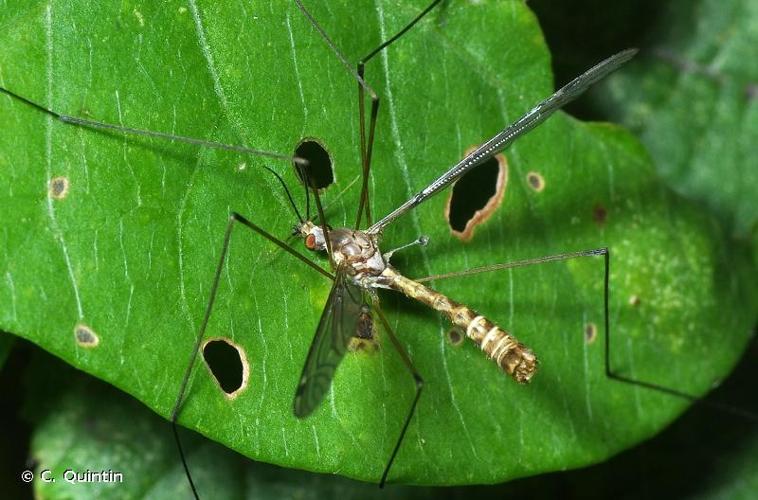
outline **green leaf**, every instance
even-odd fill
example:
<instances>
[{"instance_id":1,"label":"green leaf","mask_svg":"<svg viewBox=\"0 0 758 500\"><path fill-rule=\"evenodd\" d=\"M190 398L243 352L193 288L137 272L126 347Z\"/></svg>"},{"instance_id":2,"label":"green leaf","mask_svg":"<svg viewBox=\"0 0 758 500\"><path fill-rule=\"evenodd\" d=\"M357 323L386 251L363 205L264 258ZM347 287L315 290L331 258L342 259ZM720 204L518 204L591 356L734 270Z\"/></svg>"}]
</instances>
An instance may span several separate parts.
<instances>
[{"instance_id":1,"label":"green leaf","mask_svg":"<svg viewBox=\"0 0 758 500\"><path fill-rule=\"evenodd\" d=\"M754 2L705 0L695 2L680 0L666 3L658 17L660 21L652 26L645 42L650 49L606 89L606 111L636 132L649 150L660 174L672 188L686 197L704 202L733 228L735 234L743 238L758 229L758 205L755 201L758 173L753 163L758 153L758 108L755 103L758 92L758 66L744 63L751 59L758 41L758 10Z\"/></svg>"},{"instance_id":2,"label":"green leaf","mask_svg":"<svg viewBox=\"0 0 758 500\"><path fill-rule=\"evenodd\" d=\"M191 498L191 491L179 459L175 442L166 422L133 399L105 384L66 367L55 359L36 352L26 372L27 398L25 412L29 421L34 424L30 454L35 463L33 484L36 497L49 499L62 498ZM183 445L195 470L193 479L202 497L224 498L293 499L344 498L385 498L386 494L375 486L338 477L295 471L250 461L214 443L182 433ZM431 498L431 491L417 488L393 488L393 498ZM95 477L99 473L110 480L77 480Z\"/></svg>"},{"instance_id":3,"label":"green leaf","mask_svg":"<svg viewBox=\"0 0 758 500\"><path fill-rule=\"evenodd\" d=\"M195 470L194 478L202 499L212 492L215 498L253 497L258 498L369 498L373 496L400 498L459 498L465 495L489 498L521 497L552 498L559 489L568 498L583 498L590 494L601 497L614 495L622 484L628 497L646 496L651 490L661 495L684 495L702 498L752 498L756 483L755 464L758 435L746 420L729 418L703 406L693 409L655 439L594 467L531 478L500 485L437 489L393 487L382 491L374 485L347 480L342 478L247 462L242 457L188 433L182 434L183 445ZM35 352L22 375L15 372L14 380L24 379L26 402L24 408L27 424L34 429L30 459L35 462L33 485L38 496L51 499L87 496L173 498L190 494L167 423L134 400L97 381L64 367L53 357ZM112 470L123 474L123 482L106 484L96 482L73 484L60 479L67 469L78 471ZM754 379L757 365L749 357L738 374L716 393L719 399L733 401L743 393L740 387ZM12 466L7 467L9 486L18 486L18 470ZM57 480L54 484L39 481L40 473L47 469ZM691 470L708 470L708 474L692 477ZM23 435L26 431L13 427L13 435ZM2 386L3 391L13 390L11 386ZM750 405L749 397L739 403ZM709 432L715 427L721 428L718 433Z\"/></svg>"},{"instance_id":4,"label":"green leaf","mask_svg":"<svg viewBox=\"0 0 758 500\"><path fill-rule=\"evenodd\" d=\"M29 339L72 364L132 394L166 418L170 414L204 313L230 210L237 211L283 239L296 221L278 182L260 166L271 165L293 187L297 179L289 164L148 139L137 139L67 126L4 96L0 101L0 119L13 133L0 136L1 231L0 327ZM612 362L623 374L700 395L726 376L741 353L755 317L756 290L747 249L727 243L714 221L658 184L643 148L627 133L612 125L580 123L560 113L507 151L508 181L503 203L467 244L452 236L444 216L447 193L429 201L385 230L384 249L399 246L423 234L431 236L430 246L402 251L392 262L410 277L608 245L612 254L611 286ZM332 226L352 224L357 206L359 163L356 83L293 4L221 7L218 3L108 6L74 1L63 5L28 2L0 10L3 48L0 70L3 86L62 112L116 123L290 153L303 137L317 137L331 153L337 183L323 194ZM603 259L593 258L438 281L433 286L492 318L536 351L541 369L528 388L510 381L471 344L454 347L446 341L447 324L433 312L393 294L382 294L384 308L426 385L389 480L417 484L485 483L598 462L653 435L687 407L683 400L606 379L603 362ZM202 363L197 363L180 422L259 461L377 481L394 445L413 396L413 382L383 333L380 351L349 354L339 368L330 394L315 414L302 422L291 414L295 385L331 283L250 231L235 228L207 335L229 337L244 349L251 368L247 386L236 399L225 398ZM552 91L547 51L533 15L519 2L447 3L367 67L367 79L382 97L370 190L373 214L384 215L460 158L469 146L482 142ZM349 3L310 8L351 62L357 60L410 20L422 7L363 7ZM73 332L84 325L99 337L97 348L79 347ZM47 193L52 178L68 179L67 196L56 200ZM531 171L543 176L545 189L534 191L526 178ZM600 327L597 342L584 341L588 324Z\"/></svg>"}]
</instances>

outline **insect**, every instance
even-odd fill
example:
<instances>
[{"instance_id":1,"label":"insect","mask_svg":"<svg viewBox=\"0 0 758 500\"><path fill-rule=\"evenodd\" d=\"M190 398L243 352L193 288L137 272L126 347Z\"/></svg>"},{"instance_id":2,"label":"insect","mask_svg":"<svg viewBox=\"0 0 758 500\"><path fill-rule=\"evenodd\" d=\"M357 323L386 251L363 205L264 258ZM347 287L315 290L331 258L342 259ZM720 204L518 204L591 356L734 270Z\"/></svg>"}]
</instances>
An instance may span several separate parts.
<instances>
[{"instance_id":1,"label":"insect","mask_svg":"<svg viewBox=\"0 0 758 500\"><path fill-rule=\"evenodd\" d=\"M516 121L488 140L400 206L365 230L344 228L329 230L320 206L318 190L313 191L319 210L321 226L305 221L295 228L310 250L326 252L337 274L307 358L295 396L294 410L297 417L306 417L319 405L328 390L337 367L347 348L349 342L359 329L360 308L366 306L364 296L380 288L395 290L440 312L480 347L483 352L518 383L529 383L537 368L537 359L530 349L490 320L472 309L400 274L389 262L390 252L383 256L378 246L381 232L395 220L454 182L466 173L488 160L545 120L554 112L579 96L593 83L615 70L634 56L637 50L626 50L594 66L541 102ZM395 446L380 479L380 487L384 483L407 430L423 387L421 375L416 371L379 308L374 309L416 382L416 393ZM607 248L547 257L539 260L560 260L582 256L606 255L606 280L608 257ZM365 195L361 195L356 227L360 221ZM606 327L608 322L606 281ZM364 176L364 192L367 181Z\"/></svg>"},{"instance_id":2,"label":"insect","mask_svg":"<svg viewBox=\"0 0 758 500\"><path fill-rule=\"evenodd\" d=\"M135 316L133 316L140 308L135 305L143 305L139 302L142 295L143 296L146 295L146 292L140 293L140 287L138 284L136 287L131 283L128 282L134 278L135 274L135 268L134 261L135 257L133 252L131 255L127 252L120 249L118 244L115 244L111 250L111 255L124 255L124 259L113 259L119 261L123 260L127 265L125 266L130 272L128 278L125 283L121 289L126 290L126 293L118 297L113 300L114 304L131 304L131 308L123 308L131 312L131 316L126 318L131 318L131 321L126 321L130 328L134 328L133 324ZM255 425L255 421L248 421L244 422L241 420L239 420L240 426L253 430L250 432L258 432L258 428L259 429L265 428L266 414L267 411L271 411L269 408L277 407L282 408L286 408L286 410L273 410L280 412L273 415L272 421L282 421L286 418L292 416L288 414L291 412L290 406L291 401L287 404L275 406L272 401L264 407L256 409L256 408L245 407L244 412L254 416L250 418L259 418L263 417L262 420L263 421L262 425ZM164 318L164 322L172 324L188 324L188 329L193 329L194 332L196 332L195 328L201 319L197 317L197 312L202 306L194 303L192 308L186 305L182 305L181 299L179 298L173 300L168 300L172 305L176 304L180 304L179 306L169 309L175 309L179 311L179 314L172 314L166 313L168 317ZM185 237L191 241L199 241L211 239L213 244L215 245L215 240L207 235L213 233L212 231L207 231L207 227L211 224L206 222L201 218L206 216L208 221L215 220L219 220L223 219L218 217L219 213L226 211L227 207L223 206L220 210L218 207L214 210L212 214L205 215L195 216L195 220L203 220L203 222L199 223L196 228L191 238L187 237L180 236L180 240ZM161 189L168 189L170 192L173 182L172 175L176 175L177 171L182 168L187 168L180 166L172 166L171 168L165 170L169 178L167 182L164 183L158 182L148 188L144 185L135 186L134 189L135 193L133 197L138 198L137 194L141 197L145 197L149 196L151 192L161 192ZM511 399L508 403L513 405L520 410L519 412L523 411L531 414L535 414L540 413L533 408L529 409L529 403L524 403L525 398L533 399L536 401L543 401L547 400L545 392L548 389L540 389L539 385L535 384L534 391L530 391L530 394L523 396L524 400L519 396L515 399ZM114 330L116 326L108 326L108 323L102 319L92 318L92 313L87 311L86 300L83 303L82 308L85 312L81 316L89 322L95 323L96 325L93 329L93 331L99 333L101 337L105 337L103 332L108 332ZM131 151L127 151L132 147L132 143L121 139L120 135L114 142L114 147L112 152L112 156L118 159L123 157L127 158L131 158ZM197 189L191 186L196 186L203 183L199 181L205 180L214 176L225 175L229 174L219 174L219 170L214 170L209 173L202 172L198 174L196 169L195 173L196 179L192 182L185 182L181 184L178 190L184 191L186 189L188 192L191 189ZM117 224L110 227L114 228L112 233L106 232L111 228L109 227L108 229L104 228L92 227L92 232L101 235L96 240L100 242L101 252L102 250L103 241L105 241L105 237L104 234L113 234L112 240L118 242L119 233L124 234L120 232L118 224ZM187 400L187 407L183 409L183 416L187 417L191 419L193 415L197 415L198 411L197 407L193 407L193 402L202 400L202 398L197 398L189 397ZM195 288L198 296L202 296L203 297L207 296L208 291L206 287L211 280L207 277L204 279L197 278L196 280ZM370 460L371 462L375 462L381 464L377 467L385 467L387 459L385 455L392 450L387 450L387 448L392 446L391 443L390 445L386 445L380 450L376 450L376 460ZM543 369L541 375L544 375L543 380L550 380L548 374L551 373L552 368L547 368L556 366L556 364L549 358L543 362ZM176 380L171 378L165 378L167 377L161 370L157 370L153 373L149 373L147 377L148 379L163 380ZM248 213L255 213L259 209L263 202L254 200L252 201L241 202L244 203L258 203L258 205L247 207L248 209L244 210L246 207L242 207L241 212ZM245 436L242 440L247 442L252 443L257 446L264 440L262 436ZM281 317L286 318L290 321L295 321L296 317L296 314L290 314L285 311L281 311L281 301L279 301L279 308L278 315ZM547 352L542 346L530 339L529 345L542 357L544 355L540 353ZM128 161L124 161L123 164L124 164L123 168L127 175L123 177L125 184L129 181ZM296 141L293 140L287 143L287 148L281 147L274 147L270 149L274 150L285 151L293 145ZM237 287L237 291L239 291L239 280L230 276L226 276L224 280L231 282L233 281ZM248 188L244 190L241 190L236 193L238 199L243 199L244 194L250 195ZM74 147L78 147L78 142L83 140L80 134L74 137L73 143ZM188 197L184 199L184 206L190 206L194 201L192 197ZM145 204L143 203L136 212L138 215L142 214L144 218L145 211L144 210ZM288 355L287 352L287 347L285 343L284 349L280 358L286 360ZM333 443L323 442L323 436L320 444L321 448L333 446ZM286 24L287 19L291 23L295 23L297 22L294 17L289 17L291 18L284 17L282 22ZM480 443L476 445L472 445L472 450L479 450L480 454L482 449L482 444ZM386 433L388 434L392 434L392 437L387 439L391 439L394 443L394 437L400 430L399 428L391 432ZM69 191L69 195L66 199L71 203L70 199L71 200L76 198L71 197L72 193L78 192L74 189ZM267 304L261 304L262 300L258 304L248 307L248 309L253 309L256 307L265 307ZM65 234L69 235L68 236L68 241L70 245L75 233L70 232ZM286 398L292 400L292 396L291 392L292 388L288 387L286 391L288 393ZM79 287L83 290L88 288L83 281L78 283ZM88 248L92 248L91 240L83 240L88 242L89 246L86 244L82 244L83 247ZM366 424L369 428L373 425L379 424L382 422L377 422L371 421L371 423L366 422ZM223 314L219 316L219 309L214 312L214 318L223 317ZM73 182L70 184L74 187L83 184L83 180L81 183L77 182ZM163 403L160 408L165 414L166 410L166 403ZM76 258L72 266L74 270L78 269L80 266L76 264ZM124 323L123 319L125 315L123 311L119 311L120 317L122 319L121 323ZM282 326L280 331L294 331L295 329L290 325L289 330L285 330ZM119 273L113 273L114 275L121 276L125 274L122 268ZM20 278L16 277L14 283L19 283L24 282ZM140 338L139 342L144 342L140 336L135 336L133 342L137 342L136 339ZM116 361L109 364L112 366L120 366L116 358ZM165 235L158 234L158 241L164 241L160 238L165 238ZM176 292L167 293L167 296L174 297L176 296ZM193 384L193 393L189 396L194 396L198 393L195 393L196 386ZM490 382L483 380L477 383L479 384L484 385ZM122 121L125 123L129 123L129 117L127 116ZM471 416L465 420L469 421L469 426L465 428L470 427L472 420ZM96 114L90 109L85 109L86 113L85 114L89 113ZM297 331L309 330L307 328L302 328L298 326ZM108 345L107 343L101 342L99 347L103 347ZM302 320L307 320L307 317L300 316L300 317L296 319ZM94 269L94 265L87 267L82 264L82 268L86 269L90 267ZM182 131L187 130L184 128L178 126L177 130ZM423 367L421 368L425 374L430 372ZM135 175L136 178L140 178L143 172L136 172L141 175ZM263 274L262 270L257 273L258 278ZM182 359L178 364L182 364L186 363L186 360ZM293 364L297 364L302 360L293 360ZM182 247L182 251L191 248L187 245L186 247ZM343 365L340 369L344 372L347 367ZM311 432L311 427L310 429L306 424L305 429L309 432ZM280 427L275 426L271 427L278 432L279 428ZM528 329L522 327L518 330L522 332ZM145 127L152 126L156 126L149 123L144 125ZM160 168L162 160L162 157L158 163L158 168ZM145 247L149 247L147 246L151 243L149 241L144 243ZM77 277L80 273L74 271L73 275ZM112 120L117 123L121 123L117 117L116 119ZM480 302L470 301L473 304L477 304L477 308ZM281 440L286 443L286 436L283 436ZM262 317L271 316L270 314L261 314ZM212 259L206 255L205 260L209 261ZM141 327L139 333L142 333L143 328L147 328L144 324L142 329ZM258 384L257 387L265 387L265 384ZM155 155L154 151L149 151L146 153ZM215 263L215 257L217 256L211 253L213 260ZM166 265L163 269L170 269L170 265ZM187 265L187 261L184 261L182 265L186 267ZM579 353L579 357L573 359L581 359L581 350ZM352 223L352 221L349 223L337 224L340 225L347 225ZM155 248L161 248L161 244L157 244ZM266 330L268 331L276 331L276 329L271 326L272 330ZM85 107L89 108L93 106L92 104L89 104ZM482 137L486 137L486 135L478 135L479 139ZM178 200L181 201L183 197L177 196ZM115 109L115 107L111 102L111 109ZM93 260L94 262L98 262L97 256ZM240 311L244 311L245 307L240 307ZM440 370L434 370L436 371L435 375L439 374ZM486 436L484 436L480 439L490 439ZM206 21L212 16L205 16ZM305 36L305 33L298 33L298 35ZM351 82L351 87L355 87L354 82ZM107 211L103 212L101 210L100 214L105 213L111 213ZM524 106L530 105L532 103L524 103ZM126 227L129 228L129 223L126 221ZM325 464L324 467L328 468L330 464ZM162 187L164 184L170 187L167 188ZM177 220L181 220L181 216L177 216ZM206 135L201 134L197 134L201 137L203 137ZM100 118L100 111L98 110L98 118ZM63 276L66 276L65 272L66 268L65 266ZM291 441L288 446L294 446ZM318 446L312 446L310 447L318 449ZM76 106L83 105L78 103L74 105ZM275 221L269 220L268 223L272 223ZM203 261L203 258L199 258L198 261ZM184 317L189 315L190 320ZM270 357L268 361L269 365L271 362ZM380 470L377 476L377 478L382 471ZM204 195L196 195L200 198ZM97 233L98 228L102 232ZM131 262L133 266L127 266ZM402 461L398 461L398 464L402 464ZM122 94L121 97L123 98L126 94ZM61 211L65 210L65 208L60 208ZM130 292L130 290L137 290L134 292ZM374 449L371 447L366 447L372 450ZM181 252L179 252L180 255L185 255ZM147 326L154 326L148 323ZM97 55L97 50L93 52ZM50 127L50 125L45 125L45 127ZM93 169L94 169L94 165L90 165ZM127 236L130 231L126 231ZM93 262L91 261L81 261L84 262ZM234 248L232 248L232 252L234 253ZM285 293L281 295L286 297ZM192 311L191 314L186 311ZM145 390L149 392L150 388ZM453 416L455 419L455 415L453 411ZM468 453L466 450L462 453ZM406 16L406 19L410 17L411 16ZM292 87L296 89L296 85ZM155 128L161 129L161 127L157 127ZM181 206L181 203L177 203L177 204ZM100 261L102 266L102 258ZM82 280L85 278L77 278ZM63 334L59 337L63 338ZM261 454L261 455L265 456L265 453ZM81 74L86 75L86 72ZM128 107L124 106L125 110ZM170 106L168 111L171 111ZM240 169L241 172L245 169ZM245 170L250 172L250 169ZM65 207L65 204L60 206ZM183 231L187 228L182 228ZM14 276L17 273L14 271ZM298 453L302 450L297 450ZM220 55L216 53L217 57ZM381 116L388 116L385 114ZM171 170L175 168L178 170ZM126 216L131 215L127 213ZM444 381L444 374L442 378ZM146 18L149 19L150 15ZM523 111L522 109L517 112ZM72 108L76 110L76 107ZM170 116L170 112L169 114L166 116ZM256 123L253 120L252 123ZM286 140L281 142L287 142ZM155 156L161 156L160 154ZM255 175L254 173L249 175ZM133 184L139 184L138 182ZM138 186L141 189L137 189ZM365 190L361 190L362 193ZM222 286L223 284L226 282L222 282ZM203 283L199 285L197 283ZM132 300L129 300L131 296ZM135 299L138 302L134 302ZM93 359L96 356L92 356ZM186 356L182 356L183 359ZM175 371L171 373L177 373ZM293 375L293 378L297 375ZM269 385L269 391L271 390ZM168 404L174 404L172 402ZM402 473L402 470L398 471ZM44 184L47 185L46 181ZM186 283L184 286L187 287ZM91 289L92 285L89 286ZM118 378L117 374L115 377ZM232 110L234 107L232 105ZM389 127L385 129L386 131ZM135 141L138 143L140 141ZM390 235L385 235L386 237ZM130 283L132 286L130 288ZM255 294L250 294L253 296ZM69 303L69 308L71 305ZM241 412L243 410L238 410ZM356 429L351 429L354 431ZM294 91L297 93L297 90ZM189 231L186 233L189 234ZM460 394L457 396L460 397ZM560 401L560 398L557 399ZM314 44L317 42L313 42ZM297 131L295 134L297 135ZM105 140L102 142L106 142ZM180 226L183 224L179 224ZM393 227L393 231L395 230ZM69 309L63 308L67 310ZM544 360L545 358L541 358ZM96 361L92 361L93 363ZM438 452L441 450L437 450ZM92 108L97 109L99 108ZM402 375L406 376L405 374Z\"/></svg>"}]
</instances>

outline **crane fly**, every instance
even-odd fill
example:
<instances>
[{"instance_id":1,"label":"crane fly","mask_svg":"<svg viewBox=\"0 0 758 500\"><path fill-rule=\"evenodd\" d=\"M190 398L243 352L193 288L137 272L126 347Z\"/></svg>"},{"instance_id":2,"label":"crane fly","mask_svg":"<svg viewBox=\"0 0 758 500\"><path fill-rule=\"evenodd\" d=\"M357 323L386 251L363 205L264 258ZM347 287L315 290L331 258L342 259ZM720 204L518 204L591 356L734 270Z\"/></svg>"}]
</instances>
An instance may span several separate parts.
<instances>
[{"instance_id":1,"label":"crane fly","mask_svg":"<svg viewBox=\"0 0 758 500\"><path fill-rule=\"evenodd\" d=\"M381 477L380 485L384 484L421 394L422 380L403 351L378 305L374 289L390 289L401 293L441 313L455 326L461 328L470 339L511 378L521 384L529 383L537 369L537 358L532 351L488 318L417 281L407 278L391 265L379 247L382 230L401 216L450 185L467 172L489 159L548 118L551 114L576 98L594 83L620 67L635 55L636 49L628 49L608 58L574 79L468 155L400 206L365 230L346 228L330 229L326 224L317 189L312 189L322 223L302 222L295 229L309 250L327 253L336 275L304 366L294 400L294 414L301 418L308 416L320 403L328 390L340 360L344 357L349 342L359 330L361 310L367 306L366 296L371 296L375 311L416 381L416 394L395 447ZM581 256L608 255L607 249L596 249L583 252L553 256L546 259L563 259Z\"/></svg>"},{"instance_id":2,"label":"crane fly","mask_svg":"<svg viewBox=\"0 0 758 500\"><path fill-rule=\"evenodd\" d=\"M511 334L471 308L404 276L388 262L394 250L383 254L379 247L382 231L400 217L452 184L463 175L491 158L544 121L555 112L584 93L590 86L620 67L636 54L637 49L627 49L602 61L568 83L470 153L393 211L364 230L358 229L364 213L369 221L371 217L368 202L368 179L379 98L363 78L365 62L400 37L440 2L435 0L403 29L360 61L356 72L300 0L295 0L300 10L358 83L359 97L362 173L362 187L355 228L329 229L317 188L308 170L308 161L293 162L305 187L307 204L312 191L320 223L302 218L284 181L274 172L281 183L299 221L292 233L300 237L308 250L327 253L334 275L237 212L231 213L201 328L172 413L172 422L176 422L194 363L204 335L215 299L233 228L239 224L257 233L333 281L332 286L306 357L293 402L293 411L296 417L305 418L316 409L330 388L333 377L353 338L371 336L375 314L415 383L415 395L405 418L403 426L379 480L380 488L384 485L412 418L423 387L423 380L379 307L377 289L393 290L422 303L441 313L470 339L511 378L522 385L528 383L536 372L538 364L536 355ZM604 256L606 267L605 296L606 326L608 321L607 304L609 252L606 248L543 257L504 265L510 267L581 257ZM174 424L174 432L187 477L193 492L197 494ZM366 126L363 104L367 93L372 99L370 119ZM413 243L425 244L424 236Z\"/></svg>"},{"instance_id":3,"label":"crane fly","mask_svg":"<svg viewBox=\"0 0 758 500\"><path fill-rule=\"evenodd\" d=\"M295 416L305 418L318 408L331 386L334 375L353 338L373 338L376 322L382 327L416 384L415 396L379 480L380 486L385 483L404 438L423 388L423 380L395 335L379 305L377 290L383 289L396 291L441 313L517 383L527 384L538 371L538 355L493 321L466 305L455 301L423 284L427 279L412 280L406 277L389 262L394 251L383 252L380 247L383 230L407 213L486 161L547 119L550 115L578 97L594 83L617 69L634 56L636 49L625 50L597 64L536 105L519 119L488 140L377 222L372 222L368 197L368 185L379 102L379 98L363 77L365 63L397 40L441 2L435 0L401 30L362 59L355 70L300 1L295 0L300 10L358 83L360 120L361 194L354 227L332 228L328 226L317 188L308 172L308 161L298 156L118 125L57 113L8 89L0 88L2 92L53 117L66 124L140 136L145 136L294 162L305 188L307 207L312 193L317 208L318 222L310 220L310 209L306 207L306 217L301 216L285 183L276 172L270 170L282 184L299 221L294 232L311 252L325 253L332 268L330 272L235 211L230 217L204 316L171 416L172 426L184 468L194 494L197 494L177 432L177 422L192 371L214 303L233 228L242 225L262 236L332 281L332 285L303 365L302 373L296 387L292 405ZM608 377L690 399L695 399L682 392L616 375L609 370L608 306L609 252L605 247L460 271L459 276L580 257L603 257L605 262L604 301L606 344L606 372ZM364 104L367 95L371 100L367 123ZM420 238L411 244L426 244L425 239ZM368 221L366 229L359 229L363 220Z\"/></svg>"}]
</instances>

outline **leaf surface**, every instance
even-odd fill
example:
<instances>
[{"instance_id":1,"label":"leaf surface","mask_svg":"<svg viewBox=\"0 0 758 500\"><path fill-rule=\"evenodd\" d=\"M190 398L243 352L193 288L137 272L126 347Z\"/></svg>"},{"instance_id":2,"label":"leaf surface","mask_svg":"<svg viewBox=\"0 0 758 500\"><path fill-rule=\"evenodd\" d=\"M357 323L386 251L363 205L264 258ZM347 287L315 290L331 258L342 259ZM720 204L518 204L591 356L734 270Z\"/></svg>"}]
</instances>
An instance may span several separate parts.
<instances>
[{"instance_id":1,"label":"leaf surface","mask_svg":"<svg viewBox=\"0 0 758 500\"><path fill-rule=\"evenodd\" d=\"M727 223L735 235L741 238L755 234L758 227L758 204L755 200L758 172L753 160L758 154L758 105L758 66L744 63L753 56L758 39L758 7L754 2L739 0L722 1L700 0L696 2L676 1L665 5L646 38L646 57L640 58L615 80L613 87L605 86L605 111L639 136L652 155L660 175L674 190L689 198L703 202Z\"/></svg>"},{"instance_id":2,"label":"leaf surface","mask_svg":"<svg viewBox=\"0 0 758 500\"><path fill-rule=\"evenodd\" d=\"M0 328L22 335L70 363L130 393L165 417L170 414L203 316L229 213L236 210L283 240L296 220L278 183L261 165L271 165L292 187L298 184L290 164L160 141L81 129L56 122L5 96L0 101L0 121L13 133L0 135L0 205L3 211L0 262ZM611 285L612 363L623 374L701 395L730 372L749 336L756 285L744 276L751 263L746 249L725 243L720 228L697 207L679 199L658 183L644 149L628 132L608 124L583 124L561 113L507 150L507 185L502 204L467 244L452 236L444 216L447 193L439 195L386 229L383 248L395 248L426 233L431 245L398 253L392 263L411 278L554 253L609 246L612 254ZM336 182L323 196L331 226L352 225L359 195L357 85L295 7L281 2L231 6L211 3L112 6L73 1L63 4L28 2L2 7L1 84L60 112L126 125L290 153L304 136L317 138L331 154ZM389 480L417 484L487 483L598 462L656 433L687 406L679 399L607 380L604 373L602 326L603 260L590 258L433 282L437 289L489 316L532 348L542 362L532 385L518 387L468 343L456 348L446 341L447 324L434 313L395 295L381 293L383 307L427 385ZM292 399L305 356L331 283L256 234L239 227L234 231L207 337L228 337L244 349L251 368L247 387L236 399L225 398L202 362L197 364L180 422L256 460L376 481L387 461L414 393L412 380L384 335L380 351L349 354L338 369L331 393L311 417L301 421L292 415ZM490 137L552 91L548 53L533 15L519 2L447 3L367 67L367 79L382 97L370 190L373 214L386 214L461 157L467 148ZM422 7L331 2L310 8L351 62L359 59L414 16ZM96 348L79 347L74 332L85 325L100 339ZM65 177L69 188L60 200L50 195L51 179ZM534 172L545 181L539 192L527 181ZM597 341L584 340L590 323L598 327Z\"/></svg>"}]
</instances>

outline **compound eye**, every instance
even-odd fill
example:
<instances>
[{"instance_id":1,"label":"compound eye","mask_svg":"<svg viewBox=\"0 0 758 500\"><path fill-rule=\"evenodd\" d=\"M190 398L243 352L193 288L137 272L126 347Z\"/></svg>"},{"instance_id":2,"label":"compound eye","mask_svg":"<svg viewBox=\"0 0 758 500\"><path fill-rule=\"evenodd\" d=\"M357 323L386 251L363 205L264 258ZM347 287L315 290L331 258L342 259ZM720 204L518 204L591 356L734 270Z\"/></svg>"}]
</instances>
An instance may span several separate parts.
<instances>
[{"instance_id":1,"label":"compound eye","mask_svg":"<svg viewBox=\"0 0 758 500\"><path fill-rule=\"evenodd\" d=\"M316 248L316 237L312 234L308 234L305 239L305 245L308 249L313 250L317 249Z\"/></svg>"}]
</instances>

